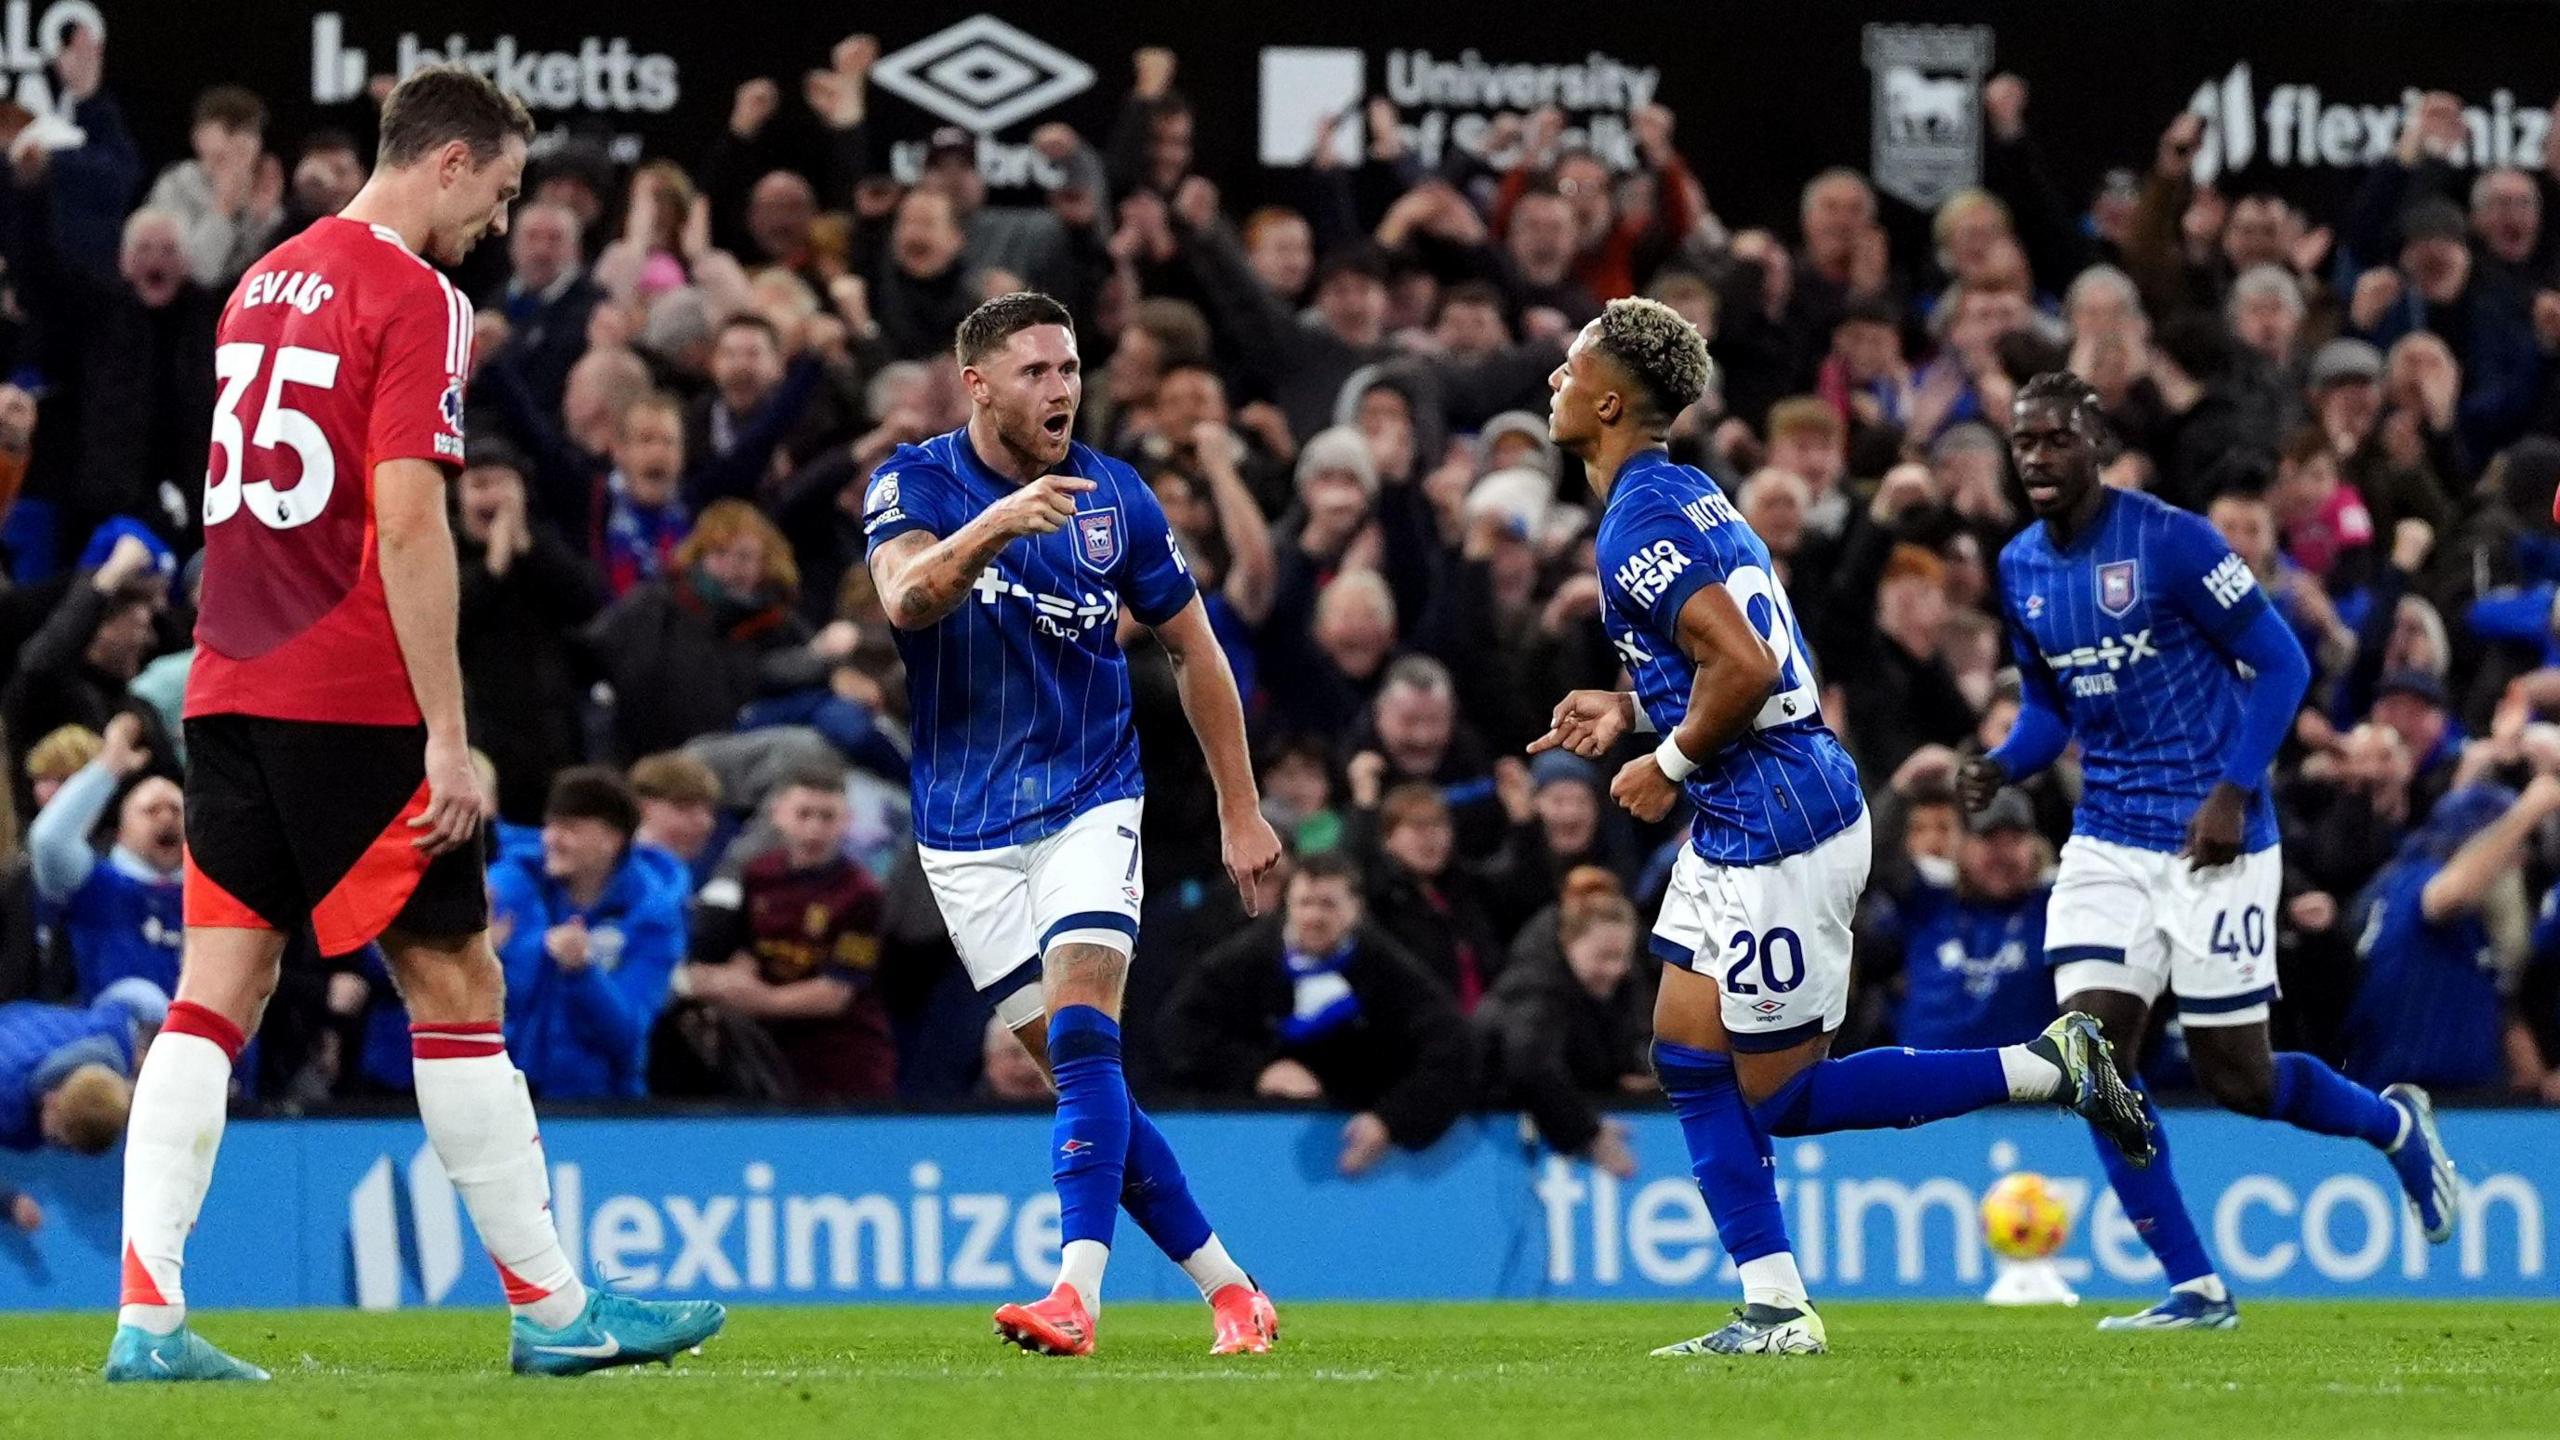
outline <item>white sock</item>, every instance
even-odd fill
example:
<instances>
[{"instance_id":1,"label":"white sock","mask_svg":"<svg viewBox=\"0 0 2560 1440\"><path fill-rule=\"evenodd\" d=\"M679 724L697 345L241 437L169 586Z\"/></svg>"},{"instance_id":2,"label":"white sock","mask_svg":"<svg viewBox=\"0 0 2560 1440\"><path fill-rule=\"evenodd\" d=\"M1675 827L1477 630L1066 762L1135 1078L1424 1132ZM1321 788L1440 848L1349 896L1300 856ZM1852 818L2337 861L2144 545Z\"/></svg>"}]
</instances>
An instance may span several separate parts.
<instances>
[{"instance_id":1,"label":"white sock","mask_svg":"<svg viewBox=\"0 0 2560 1440\"><path fill-rule=\"evenodd\" d=\"M2173 1293L2194 1293L2211 1302L2220 1303L2228 1299L2228 1292L2221 1278L2215 1273L2208 1274L2174 1285Z\"/></svg>"},{"instance_id":2,"label":"white sock","mask_svg":"<svg viewBox=\"0 0 2560 1440\"><path fill-rule=\"evenodd\" d=\"M583 1311L588 1293L561 1247L549 1208L550 1192L547 1167L538 1139L534 1114L522 1077L505 1054L490 1025L480 1053L421 1056L414 1065L416 1096L428 1136L500 1273L513 1312L553 1330L569 1324ZM430 1048L430 1033L422 1026L413 1046ZM434 1036L452 1035L454 1027L436 1027Z\"/></svg>"},{"instance_id":3,"label":"white sock","mask_svg":"<svg viewBox=\"0 0 2560 1440\"><path fill-rule=\"evenodd\" d=\"M1213 1233L1193 1255L1179 1262L1184 1272L1198 1287L1205 1301L1229 1285L1242 1284L1250 1288L1249 1276L1232 1260L1220 1239Z\"/></svg>"},{"instance_id":4,"label":"white sock","mask_svg":"<svg viewBox=\"0 0 2560 1440\"><path fill-rule=\"evenodd\" d=\"M1098 1319L1101 1308L1101 1283L1109 1254L1109 1247L1097 1240L1068 1241L1063 1247L1059 1283L1072 1287L1084 1304L1090 1317Z\"/></svg>"},{"instance_id":5,"label":"white sock","mask_svg":"<svg viewBox=\"0 0 2560 1440\"><path fill-rule=\"evenodd\" d=\"M2002 1046L1998 1052L2012 1102L2054 1101L2064 1094L2067 1076L2060 1066L2022 1045Z\"/></svg>"},{"instance_id":6,"label":"white sock","mask_svg":"<svg viewBox=\"0 0 2560 1440\"><path fill-rule=\"evenodd\" d=\"M1743 1286L1745 1303L1801 1310L1810 1308L1809 1296L1792 1252L1782 1251L1739 1263L1737 1267Z\"/></svg>"},{"instance_id":7,"label":"white sock","mask_svg":"<svg viewBox=\"0 0 2560 1440\"><path fill-rule=\"evenodd\" d=\"M232 1063L222 1046L198 1033L163 1031L149 1047L134 1088L127 1127L123 1177L123 1278L119 1321L158 1334L172 1333L185 1322L182 1273L185 1241L202 1208L224 1127Z\"/></svg>"}]
</instances>

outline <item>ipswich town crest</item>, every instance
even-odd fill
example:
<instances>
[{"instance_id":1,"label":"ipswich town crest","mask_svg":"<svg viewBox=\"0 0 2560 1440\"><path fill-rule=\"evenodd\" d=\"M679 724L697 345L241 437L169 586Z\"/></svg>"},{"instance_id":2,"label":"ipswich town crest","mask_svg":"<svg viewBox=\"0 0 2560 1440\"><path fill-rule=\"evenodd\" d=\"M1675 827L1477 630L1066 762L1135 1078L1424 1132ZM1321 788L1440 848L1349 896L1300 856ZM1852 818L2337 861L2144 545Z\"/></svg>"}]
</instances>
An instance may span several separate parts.
<instances>
[{"instance_id":1,"label":"ipswich town crest","mask_svg":"<svg viewBox=\"0 0 2560 1440\"><path fill-rule=\"evenodd\" d=\"M1096 572L1109 572L1121 554L1121 533L1117 506L1079 512L1076 517L1077 555L1081 562Z\"/></svg>"},{"instance_id":2,"label":"ipswich town crest","mask_svg":"<svg viewBox=\"0 0 2560 1440\"><path fill-rule=\"evenodd\" d=\"M2137 573L2136 562L2127 561L2104 564L2097 569L2098 607L2111 616L2122 617L2134 606L2137 590L2136 583Z\"/></svg>"}]
</instances>

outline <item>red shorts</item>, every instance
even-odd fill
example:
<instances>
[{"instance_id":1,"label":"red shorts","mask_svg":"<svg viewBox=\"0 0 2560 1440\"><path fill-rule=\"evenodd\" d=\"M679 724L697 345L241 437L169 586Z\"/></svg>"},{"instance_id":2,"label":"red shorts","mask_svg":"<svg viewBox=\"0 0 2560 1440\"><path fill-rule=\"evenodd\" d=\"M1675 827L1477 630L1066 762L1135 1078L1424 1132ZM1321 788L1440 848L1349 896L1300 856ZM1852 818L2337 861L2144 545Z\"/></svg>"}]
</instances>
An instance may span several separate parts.
<instances>
[{"instance_id":1,"label":"red shorts","mask_svg":"<svg viewBox=\"0 0 2560 1440\"><path fill-rule=\"evenodd\" d=\"M187 719L185 924L294 932L308 919L324 956L346 955L393 928L431 936L473 935L488 926L482 843L431 857L415 847L409 822L427 808L423 727L323 723L221 713Z\"/></svg>"}]
</instances>

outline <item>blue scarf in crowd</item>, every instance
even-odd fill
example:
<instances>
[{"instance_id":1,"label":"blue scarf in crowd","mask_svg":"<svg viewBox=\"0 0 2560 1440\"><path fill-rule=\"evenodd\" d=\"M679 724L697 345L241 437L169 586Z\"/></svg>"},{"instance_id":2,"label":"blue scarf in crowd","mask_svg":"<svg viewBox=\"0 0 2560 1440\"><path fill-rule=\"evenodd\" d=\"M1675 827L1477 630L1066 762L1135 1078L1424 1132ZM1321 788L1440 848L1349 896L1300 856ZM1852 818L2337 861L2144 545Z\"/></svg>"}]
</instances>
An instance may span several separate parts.
<instances>
[{"instance_id":1,"label":"blue scarf in crowd","mask_svg":"<svg viewBox=\"0 0 2560 1440\"><path fill-rule=\"evenodd\" d=\"M1281 1022L1281 1036L1292 1046L1308 1045L1360 1019L1361 1005L1344 972L1354 952L1354 941L1348 938L1332 952L1315 956L1293 949L1284 951L1284 964L1293 983L1292 1013Z\"/></svg>"}]
</instances>

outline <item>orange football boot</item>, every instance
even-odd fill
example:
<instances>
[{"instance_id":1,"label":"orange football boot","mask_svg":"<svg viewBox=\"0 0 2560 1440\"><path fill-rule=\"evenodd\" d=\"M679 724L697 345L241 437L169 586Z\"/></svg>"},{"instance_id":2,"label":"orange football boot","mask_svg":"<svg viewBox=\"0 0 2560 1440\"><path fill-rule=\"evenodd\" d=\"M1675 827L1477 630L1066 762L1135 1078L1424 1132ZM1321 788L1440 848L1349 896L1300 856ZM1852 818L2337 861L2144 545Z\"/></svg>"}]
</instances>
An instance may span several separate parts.
<instances>
[{"instance_id":1,"label":"orange football boot","mask_svg":"<svg viewBox=\"0 0 2560 1440\"><path fill-rule=\"evenodd\" d=\"M1214 1323L1213 1355L1268 1353L1276 1342L1279 1327L1275 1308L1266 1294L1246 1284L1228 1284L1210 1298Z\"/></svg>"},{"instance_id":2,"label":"orange football boot","mask_svg":"<svg viewBox=\"0 0 2560 1440\"><path fill-rule=\"evenodd\" d=\"M1061 1283L1045 1299L1027 1304L1008 1303L994 1313L994 1332L1003 1340L1034 1354L1069 1356L1089 1356L1095 1348L1095 1325L1082 1299L1072 1287Z\"/></svg>"}]
</instances>

